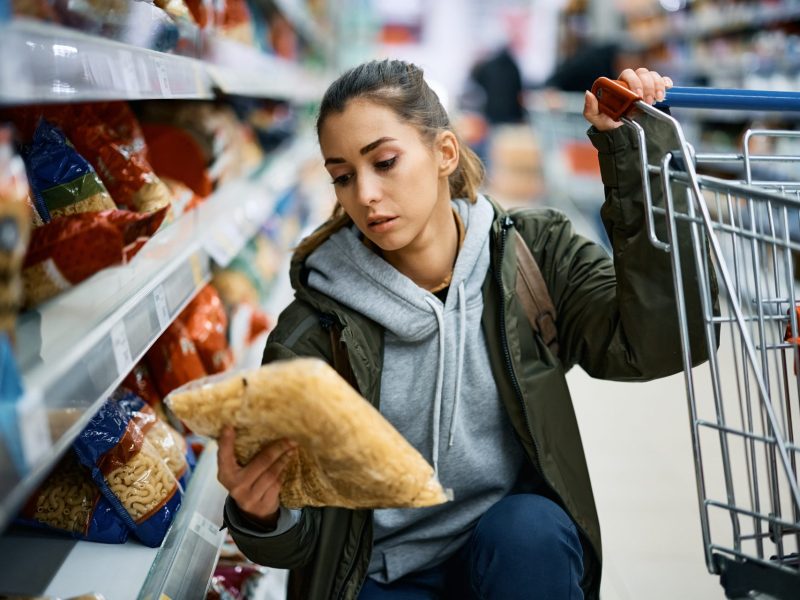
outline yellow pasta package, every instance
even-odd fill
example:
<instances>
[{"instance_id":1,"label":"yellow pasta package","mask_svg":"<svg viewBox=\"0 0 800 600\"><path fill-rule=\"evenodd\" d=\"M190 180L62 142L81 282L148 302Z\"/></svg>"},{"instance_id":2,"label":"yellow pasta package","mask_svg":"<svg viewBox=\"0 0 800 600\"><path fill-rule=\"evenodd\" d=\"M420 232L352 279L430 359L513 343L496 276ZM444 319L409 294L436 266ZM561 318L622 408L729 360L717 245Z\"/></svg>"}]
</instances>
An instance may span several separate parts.
<instances>
[{"instance_id":1,"label":"yellow pasta package","mask_svg":"<svg viewBox=\"0 0 800 600\"><path fill-rule=\"evenodd\" d=\"M136 537L150 547L159 547L181 503L182 493L179 477L186 469L177 457L171 465L161 457L163 430L154 428L151 422L144 432L132 413L125 405L125 393L120 393L109 398L78 437L73 447L81 463L91 470L93 479L104 495Z\"/></svg>"},{"instance_id":2,"label":"yellow pasta package","mask_svg":"<svg viewBox=\"0 0 800 600\"><path fill-rule=\"evenodd\" d=\"M165 400L175 415L186 423L195 433L217 437L225 426L230 425L236 429L236 453L240 464L246 464L266 442L286 437L299 444L298 455L285 469L280 502L289 509L307 506L333 506L354 508L422 507L443 503L448 499L430 465L376 409L365 400L326 363L318 359L303 358L268 364L256 370L230 375L220 375L186 385L176 390Z\"/></svg>"}]
</instances>

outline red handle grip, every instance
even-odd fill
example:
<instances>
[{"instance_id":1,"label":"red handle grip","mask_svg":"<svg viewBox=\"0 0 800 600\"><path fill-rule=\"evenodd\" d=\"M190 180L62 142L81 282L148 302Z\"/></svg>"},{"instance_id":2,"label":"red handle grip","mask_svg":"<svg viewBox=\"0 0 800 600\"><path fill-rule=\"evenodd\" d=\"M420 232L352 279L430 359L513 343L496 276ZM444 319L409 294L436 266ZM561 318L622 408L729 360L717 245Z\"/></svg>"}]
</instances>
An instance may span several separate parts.
<instances>
[{"instance_id":1,"label":"red handle grip","mask_svg":"<svg viewBox=\"0 0 800 600\"><path fill-rule=\"evenodd\" d=\"M619 80L614 80L604 77L600 77L594 83L591 91L597 97L599 104L599 110L613 119L618 120L623 116L627 115L637 101L641 100L641 97L629 89L625 83Z\"/></svg>"}]
</instances>

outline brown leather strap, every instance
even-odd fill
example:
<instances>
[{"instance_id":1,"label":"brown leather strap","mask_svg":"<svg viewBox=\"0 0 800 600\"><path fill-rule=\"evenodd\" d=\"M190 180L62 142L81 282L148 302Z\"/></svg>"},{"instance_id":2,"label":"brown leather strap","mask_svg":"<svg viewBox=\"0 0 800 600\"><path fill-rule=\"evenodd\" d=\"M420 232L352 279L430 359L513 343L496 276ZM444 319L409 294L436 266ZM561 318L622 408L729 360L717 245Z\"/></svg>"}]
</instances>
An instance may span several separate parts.
<instances>
[{"instance_id":1,"label":"brown leather strap","mask_svg":"<svg viewBox=\"0 0 800 600\"><path fill-rule=\"evenodd\" d=\"M554 355L558 355L559 349L556 322L556 311L539 267L520 233L514 229L516 243L517 259L516 293L531 326L535 333L539 334Z\"/></svg>"},{"instance_id":2,"label":"brown leather strap","mask_svg":"<svg viewBox=\"0 0 800 600\"><path fill-rule=\"evenodd\" d=\"M330 336L333 362L333 366L337 373L351 385L355 390L359 389L349 360L349 356L346 347L341 340L341 329L339 323L335 322L328 328Z\"/></svg>"}]
</instances>

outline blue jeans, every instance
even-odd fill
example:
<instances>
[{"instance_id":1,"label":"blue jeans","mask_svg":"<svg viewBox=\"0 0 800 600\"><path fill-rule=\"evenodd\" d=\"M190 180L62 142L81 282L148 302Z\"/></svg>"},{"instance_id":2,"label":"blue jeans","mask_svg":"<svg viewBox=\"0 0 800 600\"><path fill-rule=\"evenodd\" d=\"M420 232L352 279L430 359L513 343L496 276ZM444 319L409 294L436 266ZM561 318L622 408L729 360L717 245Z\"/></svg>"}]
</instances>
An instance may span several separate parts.
<instances>
[{"instance_id":1,"label":"blue jeans","mask_svg":"<svg viewBox=\"0 0 800 600\"><path fill-rule=\"evenodd\" d=\"M567 514L554 502L535 494L516 494L505 497L494 505L481 517L466 544L452 557L440 565L408 575L390 584L382 584L367 578L358 600L488 599L513 600L583 600L583 594L579 584L583 574L583 553L575 525Z\"/></svg>"}]
</instances>

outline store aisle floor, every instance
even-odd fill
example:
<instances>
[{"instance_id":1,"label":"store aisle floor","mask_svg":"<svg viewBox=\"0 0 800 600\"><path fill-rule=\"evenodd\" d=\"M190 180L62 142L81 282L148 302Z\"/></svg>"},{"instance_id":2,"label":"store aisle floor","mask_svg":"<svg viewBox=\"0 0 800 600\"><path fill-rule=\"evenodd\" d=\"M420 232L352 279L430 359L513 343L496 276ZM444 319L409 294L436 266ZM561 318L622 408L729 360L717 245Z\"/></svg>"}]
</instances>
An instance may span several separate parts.
<instances>
[{"instance_id":1,"label":"store aisle floor","mask_svg":"<svg viewBox=\"0 0 800 600\"><path fill-rule=\"evenodd\" d=\"M576 367L568 377L582 434L601 524L605 561L601 600L711 600L725 598L717 577L708 573L704 561L683 374L647 383L623 383L594 380Z\"/></svg>"}]
</instances>

